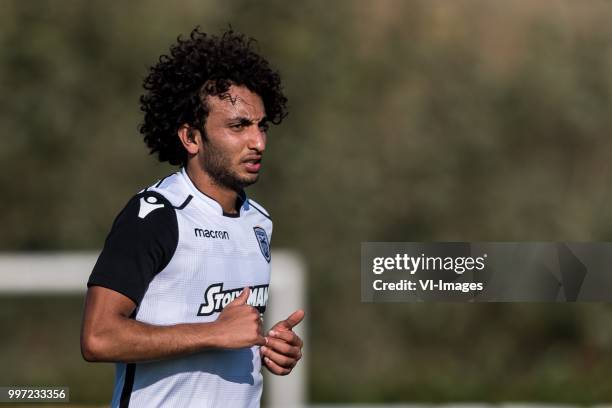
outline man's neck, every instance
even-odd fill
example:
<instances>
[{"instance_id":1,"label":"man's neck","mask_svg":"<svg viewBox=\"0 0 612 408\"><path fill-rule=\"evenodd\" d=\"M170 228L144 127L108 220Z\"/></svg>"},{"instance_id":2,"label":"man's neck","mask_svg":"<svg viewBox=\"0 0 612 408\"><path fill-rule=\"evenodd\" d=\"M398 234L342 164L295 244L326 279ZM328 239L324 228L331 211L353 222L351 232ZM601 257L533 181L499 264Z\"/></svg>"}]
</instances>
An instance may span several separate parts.
<instances>
[{"instance_id":1,"label":"man's neck","mask_svg":"<svg viewBox=\"0 0 612 408\"><path fill-rule=\"evenodd\" d=\"M218 202L222 208L224 213L229 214L237 214L238 210L236 205L239 194L235 191L218 185L212 179L206 172L189 163L185 168L185 169L191 181L199 191L203 193Z\"/></svg>"}]
</instances>

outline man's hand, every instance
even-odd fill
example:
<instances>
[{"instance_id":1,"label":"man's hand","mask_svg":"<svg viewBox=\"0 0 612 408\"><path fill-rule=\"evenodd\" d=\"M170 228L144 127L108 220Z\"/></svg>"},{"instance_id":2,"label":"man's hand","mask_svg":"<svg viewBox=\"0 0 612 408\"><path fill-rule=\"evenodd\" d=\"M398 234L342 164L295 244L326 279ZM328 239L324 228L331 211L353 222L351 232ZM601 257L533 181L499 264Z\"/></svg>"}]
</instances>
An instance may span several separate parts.
<instances>
[{"instance_id":1,"label":"man's hand","mask_svg":"<svg viewBox=\"0 0 612 408\"><path fill-rule=\"evenodd\" d=\"M219 337L219 348L235 349L267 344L263 334L262 322L259 313L256 308L246 304L248 298L250 293L250 288L246 287L241 294L225 307L221 312L218 318L214 323L216 332Z\"/></svg>"},{"instance_id":2,"label":"man's hand","mask_svg":"<svg viewBox=\"0 0 612 408\"><path fill-rule=\"evenodd\" d=\"M290 373L302 356L302 351L303 343L299 336L293 332L293 328L303 320L305 313L300 309L293 313L286 319L275 324L268 333L266 345L261 347L260 352L263 358L264 365L268 368L269 371L277 375L286 375Z\"/></svg>"}]
</instances>

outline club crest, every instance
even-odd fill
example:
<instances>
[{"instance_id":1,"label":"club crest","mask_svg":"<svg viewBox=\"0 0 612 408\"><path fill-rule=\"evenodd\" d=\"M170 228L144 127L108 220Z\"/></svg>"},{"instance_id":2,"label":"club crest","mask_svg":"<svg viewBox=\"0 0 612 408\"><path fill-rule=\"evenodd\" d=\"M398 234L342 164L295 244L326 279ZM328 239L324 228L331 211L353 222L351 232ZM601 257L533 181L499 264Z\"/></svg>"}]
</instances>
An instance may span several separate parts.
<instances>
[{"instance_id":1,"label":"club crest","mask_svg":"<svg viewBox=\"0 0 612 408\"><path fill-rule=\"evenodd\" d=\"M254 227L253 228L256 237L261 251L263 255L267 262L270 262L271 258L270 247L266 231L262 228L258 226Z\"/></svg>"}]
</instances>

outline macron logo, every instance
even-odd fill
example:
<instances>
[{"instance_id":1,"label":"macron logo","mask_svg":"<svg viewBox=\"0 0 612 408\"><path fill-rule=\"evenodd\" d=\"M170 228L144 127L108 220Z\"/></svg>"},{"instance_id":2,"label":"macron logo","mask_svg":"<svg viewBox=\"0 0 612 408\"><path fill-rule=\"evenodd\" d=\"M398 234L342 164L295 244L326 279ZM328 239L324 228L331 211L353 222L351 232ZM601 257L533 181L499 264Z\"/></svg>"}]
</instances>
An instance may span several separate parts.
<instances>
[{"instance_id":1,"label":"macron logo","mask_svg":"<svg viewBox=\"0 0 612 408\"><path fill-rule=\"evenodd\" d=\"M139 218L143 219L150 213L155 210L159 208L163 208L164 204L159 202L158 198L153 196L144 197L140 198L140 206L138 214Z\"/></svg>"},{"instance_id":2,"label":"macron logo","mask_svg":"<svg viewBox=\"0 0 612 408\"><path fill-rule=\"evenodd\" d=\"M213 230L197 228L194 228L194 232L196 237L210 238L217 239L229 240L229 234L227 231L217 230Z\"/></svg>"}]
</instances>

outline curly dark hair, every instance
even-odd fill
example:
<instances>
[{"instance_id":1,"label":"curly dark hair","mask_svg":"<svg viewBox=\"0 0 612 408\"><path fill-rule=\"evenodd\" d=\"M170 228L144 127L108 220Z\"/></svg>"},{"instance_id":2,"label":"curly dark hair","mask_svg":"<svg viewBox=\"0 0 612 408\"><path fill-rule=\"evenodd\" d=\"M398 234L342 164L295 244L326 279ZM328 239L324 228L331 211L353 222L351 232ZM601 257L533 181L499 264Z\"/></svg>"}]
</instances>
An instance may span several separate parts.
<instances>
[{"instance_id":1,"label":"curly dark hair","mask_svg":"<svg viewBox=\"0 0 612 408\"><path fill-rule=\"evenodd\" d=\"M204 125L209 112L205 102L208 95L220 95L226 92L232 84L246 87L261 97L264 105L267 120L274 124L279 124L287 114L287 99L283 94L279 73L270 67L268 61L254 51L256 40L235 32L231 28L219 36L202 33L197 26L186 39L179 36L176 43L170 47L170 55L161 55L157 64L150 68L150 72L143 82L145 93L140 97L141 109L144 113L144 119L138 128L152 154L157 153L160 162L167 161L173 165L186 165L187 153L177 136L178 129L185 124L200 130L205 137Z\"/></svg>"}]
</instances>

